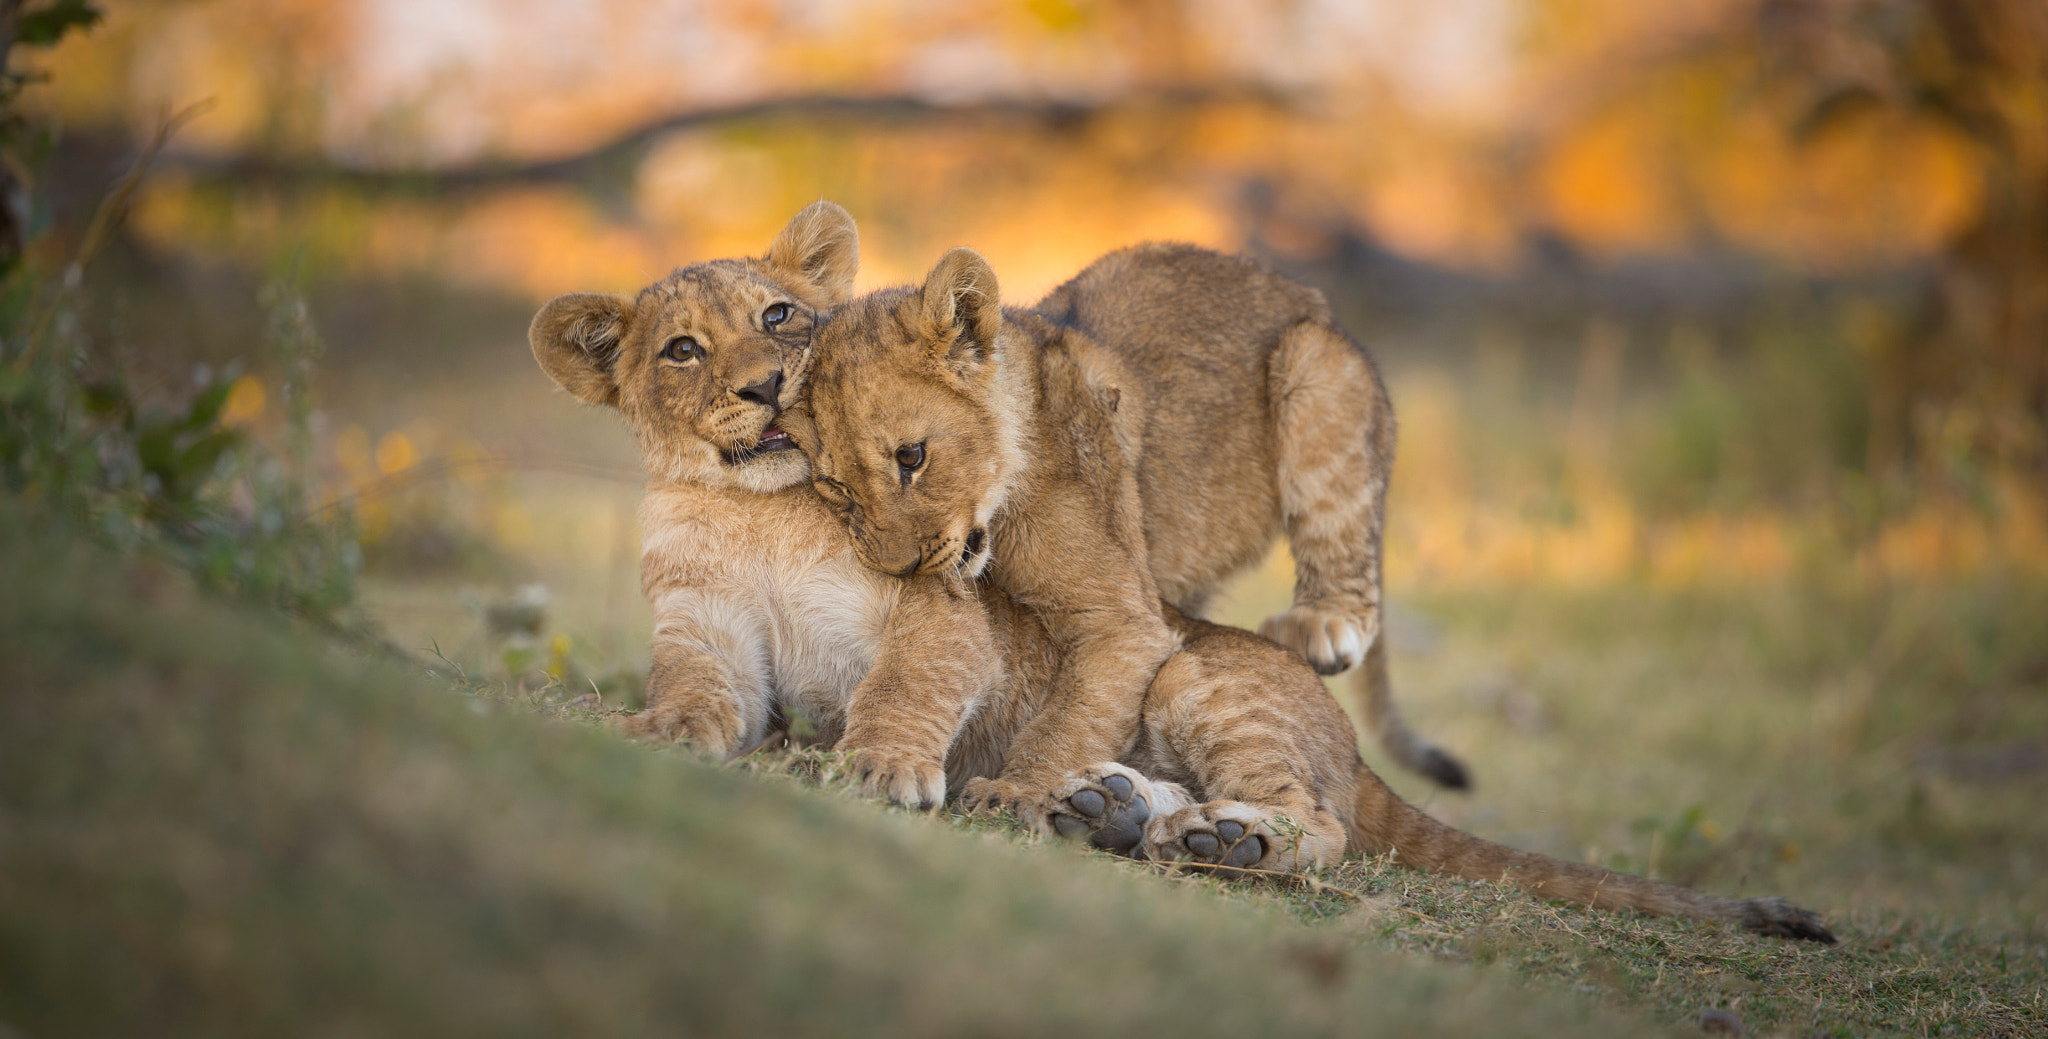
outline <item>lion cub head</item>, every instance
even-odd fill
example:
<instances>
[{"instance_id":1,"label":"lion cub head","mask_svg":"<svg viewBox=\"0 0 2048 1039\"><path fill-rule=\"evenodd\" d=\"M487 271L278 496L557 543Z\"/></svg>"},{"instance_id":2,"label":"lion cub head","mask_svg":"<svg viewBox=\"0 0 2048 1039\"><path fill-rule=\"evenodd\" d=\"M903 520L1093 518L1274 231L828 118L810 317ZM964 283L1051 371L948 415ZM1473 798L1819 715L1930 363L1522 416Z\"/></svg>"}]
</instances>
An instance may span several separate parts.
<instances>
[{"instance_id":1,"label":"lion cub head","mask_svg":"<svg viewBox=\"0 0 2048 1039\"><path fill-rule=\"evenodd\" d=\"M686 266L631 297L597 293L570 293L547 302L530 325L529 340L537 361L556 383L583 402L617 408L637 436L653 479L702 482L765 492L804 482L809 472L806 461L776 420L802 389L821 313L847 301L858 264L857 228L847 211L823 200L796 214L760 259L722 259Z\"/></svg>"},{"instance_id":2,"label":"lion cub head","mask_svg":"<svg viewBox=\"0 0 2048 1039\"><path fill-rule=\"evenodd\" d=\"M1012 362L994 271L972 250L954 249L932 270L921 289L900 288L873 293L844 307L820 329L810 401L791 427L812 457L814 487L847 519L857 557L871 569L902 576L959 569L978 575L989 559L987 527L1024 463L1024 433L1034 397L1024 365Z\"/></svg>"}]
</instances>

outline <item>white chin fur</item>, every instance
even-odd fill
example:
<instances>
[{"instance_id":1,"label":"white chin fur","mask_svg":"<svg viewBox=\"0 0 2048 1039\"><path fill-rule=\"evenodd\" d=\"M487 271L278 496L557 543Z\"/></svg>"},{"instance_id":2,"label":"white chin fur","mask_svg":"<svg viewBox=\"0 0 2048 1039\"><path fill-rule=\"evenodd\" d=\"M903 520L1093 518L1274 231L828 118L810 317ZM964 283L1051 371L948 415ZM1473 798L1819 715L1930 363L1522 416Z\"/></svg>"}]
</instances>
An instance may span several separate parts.
<instances>
[{"instance_id":1,"label":"white chin fur","mask_svg":"<svg viewBox=\"0 0 2048 1039\"><path fill-rule=\"evenodd\" d=\"M795 449L760 454L737 466L726 466L715 447L705 442L692 440L682 444L657 445L646 448L649 468L661 478L676 482L735 488L755 493L771 493L810 481L810 469L807 457Z\"/></svg>"},{"instance_id":2,"label":"white chin fur","mask_svg":"<svg viewBox=\"0 0 2048 1039\"><path fill-rule=\"evenodd\" d=\"M993 553L985 546L982 551L968 558L962 565L959 571L963 576L969 579L977 579L982 576L988 567Z\"/></svg>"},{"instance_id":3,"label":"white chin fur","mask_svg":"<svg viewBox=\"0 0 2048 1039\"><path fill-rule=\"evenodd\" d=\"M747 489L759 493L767 493L810 482L810 469L807 457L797 450L783 450L757 456L740 465L726 470L734 482Z\"/></svg>"}]
</instances>

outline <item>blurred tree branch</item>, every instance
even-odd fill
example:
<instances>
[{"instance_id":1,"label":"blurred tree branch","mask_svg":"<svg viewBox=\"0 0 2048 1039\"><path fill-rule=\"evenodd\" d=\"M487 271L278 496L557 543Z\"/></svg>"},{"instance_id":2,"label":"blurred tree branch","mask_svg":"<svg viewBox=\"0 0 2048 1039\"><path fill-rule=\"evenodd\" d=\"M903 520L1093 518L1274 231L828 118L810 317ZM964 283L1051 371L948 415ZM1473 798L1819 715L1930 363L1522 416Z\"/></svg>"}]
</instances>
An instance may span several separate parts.
<instances>
[{"instance_id":1,"label":"blurred tree branch","mask_svg":"<svg viewBox=\"0 0 2048 1039\"><path fill-rule=\"evenodd\" d=\"M367 191L390 190L436 195L515 184L581 184L633 166L664 136L687 130L763 120L836 120L872 125L959 121L964 122L1008 121L1055 126L1079 126L1108 113L1133 111L1186 111L1227 104L1245 104L1286 111L1301 103L1296 95L1259 84L1157 89L1131 92L1097 103L1038 98L1000 98L964 103L940 103L912 95L878 96L802 95L661 115L593 147L564 156L530 160L488 159L437 167L363 168L315 157L245 154L168 153L159 159L159 167L205 181L290 187L296 184L335 184ZM80 142L95 150L107 142Z\"/></svg>"}]
</instances>

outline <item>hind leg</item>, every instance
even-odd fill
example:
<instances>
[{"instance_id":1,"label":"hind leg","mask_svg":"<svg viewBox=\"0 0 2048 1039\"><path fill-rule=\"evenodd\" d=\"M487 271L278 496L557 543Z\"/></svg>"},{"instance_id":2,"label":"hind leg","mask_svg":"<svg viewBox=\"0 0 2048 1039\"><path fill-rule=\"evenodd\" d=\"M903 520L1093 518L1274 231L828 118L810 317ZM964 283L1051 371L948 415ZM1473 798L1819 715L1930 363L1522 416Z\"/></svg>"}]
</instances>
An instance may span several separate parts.
<instances>
[{"instance_id":1,"label":"hind leg","mask_svg":"<svg viewBox=\"0 0 2048 1039\"><path fill-rule=\"evenodd\" d=\"M1323 861L1312 854L1304 856L1299 824L1284 816L1237 800L1217 800L1183 808L1170 814L1154 817L1145 828L1141 857L1159 861L1290 872Z\"/></svg>"},{"instance_id":2,"label":"hind leg","mask_svg":"<svg viewBox=\"0 0 2048 1039\"><path fill-rule=\"evenodd\" d=\"M1352 728L1319 679L1277 648L1238 630L1202 625L1200 634L1161 669L1147 695L1141 748L1154 748L1173 773L1188 776L1196 796L1177 806L1162 799L1146 824L1142 849L1145 858L1225 866L1289 871L1337 861L1347 844L1343 824L1327 803L1326 779L1348 777L1356 759Z\"/></svg>"},{"instance_id":3,"label":"hind leg","mask_svg":"<svg viewBox=\"0 0 2048 1039\"><path fill-rule=\"evenodd\" d=\"M1381 548L1384 503L1396 440L1391 406L1376 372L1364 353L1340 331L1313 320L1289 329L1274 355L1269 377L1282 517L1296 565L1295 605L1263 623L1260 633L1302 654L1322 675L1363 667L1356 681L1366 721L1378 742L1403 766L1456 790L1470 785L1463 765L1410 730L1392 700L1381 630Z\"/></svg>"}]
</instances>

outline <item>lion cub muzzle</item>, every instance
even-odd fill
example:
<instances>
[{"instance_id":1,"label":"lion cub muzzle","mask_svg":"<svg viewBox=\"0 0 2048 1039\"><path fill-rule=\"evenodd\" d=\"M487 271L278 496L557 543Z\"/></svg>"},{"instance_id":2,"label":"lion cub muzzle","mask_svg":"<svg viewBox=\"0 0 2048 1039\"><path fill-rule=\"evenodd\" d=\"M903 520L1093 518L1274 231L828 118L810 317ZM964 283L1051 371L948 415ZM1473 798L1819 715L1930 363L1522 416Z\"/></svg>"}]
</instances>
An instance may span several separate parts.
<instances>
[{"instance_id":1,"label":"lion cub muzzle","mask_svg":"<svg viewBox=\"0 0 2048 1039\"><path fill-rule=\"evenodd\" d=\"M742 356L725 375L726 390L720 403L711 410L700 434L719 447L721 459L727 467L738 467L764 454L797 449L797 445L776 422L783 410L783 393L789 381L774 343L763 349L757 346L749 356Z\"/></svg>"}]
</instances>

